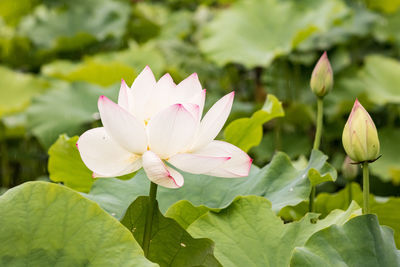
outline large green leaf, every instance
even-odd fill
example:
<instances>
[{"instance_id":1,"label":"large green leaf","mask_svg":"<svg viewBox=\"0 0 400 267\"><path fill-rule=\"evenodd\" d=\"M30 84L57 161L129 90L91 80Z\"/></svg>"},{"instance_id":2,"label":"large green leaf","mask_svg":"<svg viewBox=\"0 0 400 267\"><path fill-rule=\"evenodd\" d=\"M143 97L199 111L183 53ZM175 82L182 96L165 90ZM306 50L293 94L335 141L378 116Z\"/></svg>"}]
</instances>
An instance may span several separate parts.
<instances>
[{"instance_id":1,"label":"large green leaf","mask_svg":"<svg viewBox=\"0 0 400 267\"><path fill-rule=\"evenodd\" d=\"M0 17L7 23L12 25L17 24L21 17L29 13L40 1L38 0L20 0L17 5L14 0L1 0L0 3Z\"/></svg>"},{"instance_id":2,"label":"large green leaf","mask_svg":"<svg viewBox=\"0 0 400 267\"><path fill-rule=\"evenodd\" d=\"M344 266L359 266L372 267L376 266L395 267L400 266L400 253L396 248L393 239L393 231L386 227L380 227L376 215L364 215L352 219L342 226L338 225L333 225L316 233L306 242L305 246L296 248L291 261L291 266L299 266L303 267L310 266L325 266L329 267Z\"/></svg>"},{"instance_id":3,"label":"large green leaf","mask_svg":"<svg viewBox=\"0 0 400 267\"><path fill-rule=\"evenodd\" d=\"M113 61L105 63L106 62L97 61L89 58L80 63L74 63L64 60L56 61L44 66L42 69L42 73L47 76L63 79L70 82L79 81L88 82L93 84L97 84L101 86L109 86L119 81L123 78L129 83L131 83L136 75L136 73L134 69L128 65L119 62Z\"/></svg>"},{"instance_id":4,"label":"large green leaf","mask_svg":"<svg viewBox=\"0 0 400 267\"><path fill-rule=\"evenodd\" d=\"M277 57L288 54L302 42L317 32L327 31L335 22L339 21L347 11L345 4L340 0L322 1L317 0L295 1L264 0L260 1L248 1L242 0L235 3L228 9L220 11L212 22L205 27L204 38L200 43L200 48L214 61L221 65L232 62L240 63L248 67L262 66L266 67Z\"/></svg>"},{"instance_id":5,"label":"large green leaf","mask_svg":"<svg viewBox=\"0 0 400 267\"><path fill-rule=\"evenodd\" d=\"M263 124L264 124L274 118L284 116L284 112L282 107L282 103L273 95L269 94L262 109L256 112L249 118L241 118L234 121L229 124L226 128L224 132L225 140L230 143L234 144L246 152L250 150L252 147L256 146L261 142L263 134Z\"/></svg>"},{"instance_id":6,"label":"large green leaf","mask_svg":"<svg viewBox=\"0 0 400 267\"><path fill-rule=\"evenodd\" d=\"M366 3L369 8L385 12L386 13L393 13L400 9L400 1L398 0L383 0L379 1L369 0L365 0Z\"/></svg>"},{"instance_id":7,"label":"large green leaf","mask_svg":"<svg viewBox=\"0 0 400 267\"><path fill-rule=\"evenodd\" d=\"M59 182L63 182L64 185L81 192L89 192L94 180L92 176L92 172L83 163L76 145L79 137L77 136L70 138L65 134L60 136L56 142L51 146L48 152L49 156L48 167L49 177L52 181Z\"/></svg>"},{"instance_id":8,"label":"large green leaf","mask_svg":"<svg viewBox=\"0 0 400 267\"><path fill-rule=\"evenodd\" d=\"M382 42L394 43L397 47L400 47L400 37L398 33L398 26L400 22L400 10L396 10L398 11L394 13L380 18L379 23L377 23L373 29L373 33L376 38ZM373 2L379 3L383 2L381 1L375 1Z\"/></svg>"},{"instance_id":9,"label":"large green leaf","mask_svg":"<svg viewBox=\"0 0 400 267\"><path fill-rule=\"evenodd\" d=\"M221 266L215 258L213 254L214 244L210 239L194 239L175 221L171 218L167 218L162 215L157 207L154 211L150 247L148 257L151 261L155 262L162 266ZM142 245L147 212L148 212L149 197L140 196L129 207L121 222L124 225L130 230L139 244Z\"/></svg>"},{"instance_id":10,"label":"large green leaf","mask_svg":"<svg viewBox=\"0 0 400 267\"><path fill-rule=\"evenodd\" d=\"M49 86L47 82L43 80L36 78L32 75L20 73L16 72L4 67L0 66L0 117L7 113L17 112L22 110L28 106L30 102L32 97L39 94L45 90Z\"/></svg>"},{"instance_id":11,"label":"large green leaf","mask_svg":"<svg viewBox=\"0 0 400 267\"><path fill-rule=\"evenodd\" d=\"M20 30L21 34L28 36L36 46L46 49L65 50L71 50L80 49L97 41L103 41L109 38L121 38L125 31L125 26L128 20L129 12L128 4L122 1L92 0L86 0L84 1L69 1L60 7L50 8L43 5L37 7L33 13L22 20L20 26Z\"/></svg>"},{"instance_id":12,"label":"large green leaf","mask_svg":"<svg viewBox=\"0 0 400 267\"><path fill-rule=\"evenodd\" d=\"M65 133L70 136L82 133L84 123L91 123L99 118L97 107L97 103L99 95L105 95L114 98L118 93L118 86L114 86L113 89L107 90L103 88L85 83L76 83L70 84L58 83L53 85L54 89L50 90L43 94L33 99L32 103L27 110L28 120L28 128L38 139L43 145L47 148L56 141L59 135Z\"/></svg>"},{"instance_id":13,"label":"large green leaf","mask_svg":"<svg viewBox=\"0 0 400 267\"><path fill-rule=\"evenodd\" d=\"M190 224L191 224L200 217L209 211L210 209L206 207L203 205L199 206L195 206L190 202L186 200L180 200L169 207L165 214L167 218L168 217L172 218L177 222L185 229L187 229Z\"/></svg>"},{"instance_id":14,"label":"large green leaf","mask_svg":"<svg viewBox=\"0 0 400 267\"><path fill-rule=\"evenodd\" d=\"M313 167L309 169L308 176L309 179L312 185L315 186L321 183L331 181L335 181L337 177L337 173L335 168L332 167L329 163L325 162L324 162L322 166L320 160L318 157L313 157L313 155L318 153L320 155L324 155L319 151L313 150L311 156L309 165L314 166L319 166L319 168L317 169ZM319 165L317 165L318 163L313 164L312 160L319 161Z\"/></svg>"},{"instance_id":15,"label":"large green leaf","mask_svg":"<svg viewBox=\"0 0 400 267\"><path fill-rule=\"evenodd\" d=\"M9 190L0 197L0 243L0 266L7 266L137 266L155 266L144 257L143 252L128 230L123 227L119 222L103 211L94 203L84 198L74 191L63 186L44 182L29 182Z\"/></svg>"},{"instance_id":16,"label":"large green leaf","mask_svg":"<svg viewBox=\"0 0 400 267\"><path fill-rule=\"evenodd\" d=\"M132 42L128 49L116 52L112 52L97 54L95 56L87 57L82 61L77 63L65 60L58 60L43 66L41 72L46 76L62 79L70 82L79 81L84 81L103 86L108 86L121 81L123 78L128 84L132 84L133 80L142 70L146 65L150 66L156 75L160 75L164 67L164 59L161 53L155 46L150 44L140 46Z\"/></svg>"},{"instance_id":17,"label":"large green leaf","mask_svg":"<svg viewBox=\"0 0 400 267\"><path fill-rule=\"evenodd\" d=\"M398 89L400 86L400 62L394 59L379 55L372 55L366 57L364 66L358 74L358 76L361 81L362 82L370 100L374 103L381 105L388 103L400 103L400 95Z\"/></svg>"},{"instance_id":18,"label":"large green leaf","mask_svg":"<svg viewBox=\"0 0 400 267\"><path fill-rule=\"evenodd\" d=\"M288 157L284 153L280 152L275 155L271 163L260 169L253 167L248 177L231 179L222 178L184 173L185 183L182 188L172 190L160 187L158 191L158 198L161 211L165 212L171 204L183 199L188 200L195 205L204 205L210 208L223 208L228 206L234 199L237 195L253 195L264 196L270 200L274 211L278 211L282 208L288 205L295 205L307 199L311 190L311 185L308 179L309 171L313 169L318 170L325 169L327 157L319 151L314 150L308 165L304 170L298 170L293 166ZM121 218L130 203L139 196L148 194L149 181L142 170L133 179L126 181L111 178L109 179L99 179L94 183L90 192L87 197L97 202L108 212L114 214L117 218ZM334 170L331 166L328 171L334 175ZM327 173L321 173L322 177Z\"/></svg>"},{"instance_id":19,"label":"large green leaf","mask_svg":"<svg viewBox=\"0 0 400 267\"><path fill-rule=\"evenodd\" d=\"M347 44L357 38L365 37L370 34L371 30L379 19L380 17L375 13L360 5L352 8L341 20L340 23L335 23L328 31L318 32L303 42L299 44L298 50L308 52L316 49L323 50L329 49L333 46L341 44ZM345 53L351 53L347 49ZM332 64L336 67L337 67L337 64ZM333 63L337 63L337 61L333 61Z\"/></svg>"},{"instance_id":20,"label":"large green leaf","mask_svg":"<svg viewBox=\"0 0 400 267\"><path fill-rule=\"evenodd\" d=\"M212 238L215 243L215 255L223 266L289 266L290 257L293 251L296 246L302 246L313 233L332 224L342 224L352 217L358 215L361 211L355 203L347 212L339 211L335 211L325 219L321 220L316 223L312 223L311 220L317 218L318 214L308 214L301 221L292 223L286 224L279 218L271 208L270 202L264 198L253 196L246 197L238 197L228 208L224 209L217 213L210 212L193 222L188 228L188 232L197 237L207 237Z\"/></svg>"}]
</instances>

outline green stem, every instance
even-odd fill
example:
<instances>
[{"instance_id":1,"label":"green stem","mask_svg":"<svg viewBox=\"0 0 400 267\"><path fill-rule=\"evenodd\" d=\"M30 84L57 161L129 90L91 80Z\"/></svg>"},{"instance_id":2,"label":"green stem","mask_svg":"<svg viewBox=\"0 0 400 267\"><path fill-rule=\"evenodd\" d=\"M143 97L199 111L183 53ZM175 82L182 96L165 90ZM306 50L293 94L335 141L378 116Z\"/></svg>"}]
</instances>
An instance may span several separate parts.
<instances>
[{"instance_id":1,"label":"green stem","mask_svg":"<svg viewBox=\"0 0 400 267\"><path fill-rule=\"evenodd\" d=\"M279 119L276 119L275 122L276 123L274 129L274 137L275 151L279 151L282 150L281 132L281 124Z\"/></svg>"},{"instance_id":2,"label":"green stem","mask_svg":"<svg viewBox=\"0 0 400 267\"><path fill-rule=\"evenodd\" d=\"M6 188L10 188L11 186L11 178L9 161L7 145L6 140L0 140L1 162L1 168L2 172L1 173L2 178L1 181L2 186Z\"/></svg>"},{"instance_id":3,"label":"green stem","mask_svg":"<svg viewBox=\"0 0 400 267\"><path fill-rule=\"evenodd\" d=\"M323 98L319 97L318 96L317 103L317 119L316 132L314 142L313 149L318 150L320 145L322 132L323 124Z\"/></svg>"},{"instance_id":4,"label":"green stem","mask_svg":"<svg viewBox=\"0 0 400 267\"><path fill-rule=\"evenodd\" d=\"M316 194L316 188L317 187L313 186L312 187L309 200L309 210L310 212L314 212L315 210L315 205L314 201Z\"/></svg>"},{"instance_id":5,"label":"green stem","mask_svg":"<svg viewBox=\"0 0 400 267\"><path fill-rule=\"evenodd\" d=\"M348 184L348 204L350 207L353 198L352 195L352 184L350 181Z\"/></svg>"},{"instance_id":6,"label":"green stem","mask_svg":"<svg viewBox=\"0 0 400 267\"><path fill-rule=\"evenodd\" d=\"M368 162L364 162L362 163L363 173L363 214L367 214L370 212L369 207L369 175Z\"/></svg>"},{"instance_id":7,"label":"green stem","mask_svg":"<svg viewBox=\"0 0 400 267\"><path fill-rule=\"evenodd\" d=\"M320 145L322 133L323 123L323 98L318 96L317 101L317 116L316 131L313 148L314 150L318 150ZM309 199L309 211L314 213L315 209L314 201L316 194L316 190L315 186L312 186L311 193Z\"/></svg>"},{"instance_id":8,"label":"green stem","mask_svg":"<svg viewBox=\"0 0 400 267\"><path fill-rule=\"evenodd\" d=\"M143 248L144 254L147 258L149 251L150 243L151 239L152 227L154 212L156 204L157 184L151 182L150 186L149 199L149 203L147 215L146 222L144 230L143 243Z\"/></svg>"},{"instance_id":9,"label":"green stem","mask_svg":"<svg viewBox=\"0 0 400 267\"><path fill-rule=\"evenodd\" d=\"M264 70L262 67L256 67L255 70L255 87L256 85L255 92L255 99L257 103L264 103L264 102L266 98L266 92L264 87L262 83L262 74Z\"/></svg>"}]
</instances>

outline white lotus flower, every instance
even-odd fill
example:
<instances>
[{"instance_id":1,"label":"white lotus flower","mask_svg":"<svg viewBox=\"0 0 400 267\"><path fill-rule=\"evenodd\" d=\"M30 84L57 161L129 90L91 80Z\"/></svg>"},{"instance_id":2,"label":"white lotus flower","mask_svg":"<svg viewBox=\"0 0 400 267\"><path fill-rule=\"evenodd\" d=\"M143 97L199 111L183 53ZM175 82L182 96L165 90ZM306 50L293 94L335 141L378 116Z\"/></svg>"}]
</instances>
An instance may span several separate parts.
<instances>
[{"instance_id":1,"label":"white lotus flower","mask_svg":"<svg viewBox=\"0 0 400 267\"><path fill-rule=\"evenodd\" d=\"M83 161L89 169L94 172L94 177L113 177L128 174L143 167L148 177L152 182L168 188L177 188L183 186L184 178L175 168L195 174L204 174L221 177L243 177L248 175L252 160L247 154L237 147L226 142L214 140L226 121L230 112L234 96L234 91L219 99L201 120L206 91L203 90L196 74L191 75L176 86L169 74L166 74L157 82L150 68L146 66L130 88L122 81L117 105L105 96L100 96L98 106L103 127L95 128L85 132L79 139L77 145Z\"/></svg>"}]
</instances>

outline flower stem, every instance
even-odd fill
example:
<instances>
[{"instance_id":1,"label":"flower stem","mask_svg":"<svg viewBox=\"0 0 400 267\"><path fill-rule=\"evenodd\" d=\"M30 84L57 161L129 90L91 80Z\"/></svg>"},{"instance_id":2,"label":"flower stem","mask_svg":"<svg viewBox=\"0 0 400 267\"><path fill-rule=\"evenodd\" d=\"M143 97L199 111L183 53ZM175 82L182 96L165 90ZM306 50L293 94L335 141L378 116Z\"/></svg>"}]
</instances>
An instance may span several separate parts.
<instances>
[{"instance_id":1,"label":"flower stem","mask_svg":"<svg viewBox=\"0 0 400 267\"><path fill-rule=\"evenodd\" d=\"M322 132L323 122L323 98L318 96L317 101L317 116L316 131L313 148L314 150L318 150L320 145ZM316 190L315 186L312 186L312 187L309 199L309 211L314 213L315 209L314 201L316 194Z\"/></svg>"},{"instance_id":2,"label":"flower stem","mask_svg":"<svg viewBox=\"0 0 400 267\"><path fill-rule=\"evenodd\" d=\"M7 189L11 187L11 179L10 166L9 161L7 144L5 140L0 140L0 154L2 155L1 160L1 177L0 184Z\"/></svg>"},{"instance_id":3,"label":"flower stem","mask_svg":"<svg viewBox=\"0 0 400 267\"><path fill-rule=\"evenodd\" d=\"M320 145L322 132L323 122L323 98L319 97L318 96L317 103L317 119L316 132L314 142L313 149L318 150Z\"/></svg>"},{"instance_id":4,"label":"flower stem","mask_svg":"<svg viewBox=\"0 0 400 267\"><path fill-rule=\"evenodd\" d=\"M143 248L144 254L147 258L149 252L150 244L151 239L152 227L154 212L156 204L157 184L151 182L150 186L149 199L149 203L147 215L146 222L144 230L143 243Z\"/></svg>"},{"instance_id":5,"label":"flower stem","mask_svg":"<svg viewBox=\"0 0 400 267\"><path fill-rule=\"evenodd\" d=\"M309 200L309 210L310 212L314 212L315 210L315 206L314 201L316 194L316 188L317 187L313 186L312 187Z\"/></svg>"},{"instance_id":6,"label":"flower stem","mask_svg":"<svg viewBox=\"0 0 400 267\"><path fill-rule=\"evenodd\" d=\"M352 194L352 182L349 182L348 185L348 201L349 199L348 203L349 207L352 201L352 197L353 199Z\"/></svg>"},{"instance_id":7,"label":"flower stem","mask_svg":"<svg viewBox=\"0 0 400 267\"><path fill-rule=\"evenodd\" d=\"M369 209L369 173L368 164L370 164L366 161L362 163L363 173L363 214L367 214L370 212Z\"/></svg>"}]
</instances>

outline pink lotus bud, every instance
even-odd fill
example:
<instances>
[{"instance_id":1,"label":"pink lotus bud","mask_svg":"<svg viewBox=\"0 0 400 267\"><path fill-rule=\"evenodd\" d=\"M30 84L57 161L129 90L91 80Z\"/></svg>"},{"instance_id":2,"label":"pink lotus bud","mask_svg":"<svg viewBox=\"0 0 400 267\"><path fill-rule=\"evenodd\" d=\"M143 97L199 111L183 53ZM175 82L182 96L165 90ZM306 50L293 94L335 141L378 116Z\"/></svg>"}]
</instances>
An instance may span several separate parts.
<instances>
[{"instance_id":1,"label":"pink lotus bud","mask_svg":"<svg viewBox=\"0 0 400 267\"><path fill-rule=\"evenodd\" d=\"M313 93L319 97L323 97L324 96L332 89L333 85L333 72L326 52L324 52L322 56L321 56L312 73L310 84L311 90L312 88Z\"/></svg>"},{"instance_id":2,"label":"pink lotus bud","mask_svg":"<svg viewBox=\"0 0 400 267\"><path fill-rule=\"evenodd\" d=\"M352 160L356 162L360 162L376 160L379 156L380 146L377 130L373 121L368 113L360 103L356 100L352 109L351 113L345 126L343 131L342 140L343 145L345 150L347 154Z\"/></svg>"}]
</instances>

